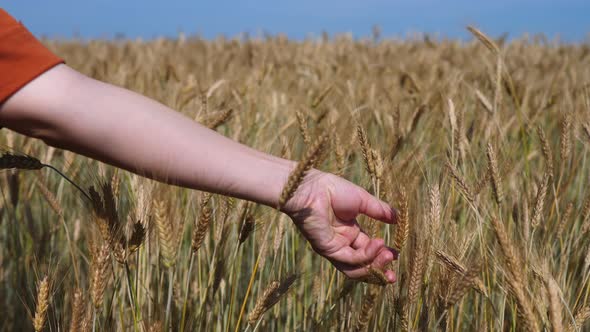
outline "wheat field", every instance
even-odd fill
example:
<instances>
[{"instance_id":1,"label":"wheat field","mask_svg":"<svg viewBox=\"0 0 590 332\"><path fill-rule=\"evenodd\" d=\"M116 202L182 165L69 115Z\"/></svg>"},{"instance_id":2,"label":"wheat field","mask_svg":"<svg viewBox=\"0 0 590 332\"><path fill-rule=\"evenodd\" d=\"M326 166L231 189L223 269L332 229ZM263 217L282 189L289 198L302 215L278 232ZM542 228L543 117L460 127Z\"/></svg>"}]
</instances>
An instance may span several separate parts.
<instances>
[{"instance_id":1,"label":"wheat field","mask_svg":"<svg viewBox=\"0 0 590 332\"><path fill-rule=\"evenodd\" d=\"M279 35L245 39L183 37L145 41L43 41L72 67L92 77L136 91L157 100L239 142L285 158L301 161L319 137L327 137L327 146L315 166L359 184L399 210L400 224L388 226L361 217L362 228L399 250L399 260L393 264L399 280L394 285L382 286L379 270L368 283L350 281L314 253L287 217L275 210L239 200L161 184L43 144L4 130L2 143L7 149L0 161L3 166L0 233L0 326L3 331L422 331L582 331L590 314L590 44L562 44L540 37L506 40L489 38L474 28L472 41L434 40L427 37L399 40L372 38L355 40L346 35L295 41ZM84 191L88 197L49 167L56 167Z\"/></svg>"}]
</instances>

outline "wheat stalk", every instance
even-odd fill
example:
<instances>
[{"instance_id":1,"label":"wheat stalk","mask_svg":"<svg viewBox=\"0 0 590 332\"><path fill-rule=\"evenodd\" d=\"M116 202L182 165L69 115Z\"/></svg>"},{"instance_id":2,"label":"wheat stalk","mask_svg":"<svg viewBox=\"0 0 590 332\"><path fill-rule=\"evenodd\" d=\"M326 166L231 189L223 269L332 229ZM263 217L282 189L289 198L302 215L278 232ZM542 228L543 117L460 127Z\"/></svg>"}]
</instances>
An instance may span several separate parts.
<instances>
[{"instance_id":1,"label":"wheat stalk","mask_svg":"<svg viewBox=\"0 0 590 332\"><path fill-rule=\"evenodd\" d=\"M455 111L453 111L455 115L455 124L453 132L453 150L456 154L456 161L460 163L463 159L464 153L464 148L463 144L464 140L464 127L463 129L464 123L464 112L460 109Z\"/></svg>"}]
</instances>

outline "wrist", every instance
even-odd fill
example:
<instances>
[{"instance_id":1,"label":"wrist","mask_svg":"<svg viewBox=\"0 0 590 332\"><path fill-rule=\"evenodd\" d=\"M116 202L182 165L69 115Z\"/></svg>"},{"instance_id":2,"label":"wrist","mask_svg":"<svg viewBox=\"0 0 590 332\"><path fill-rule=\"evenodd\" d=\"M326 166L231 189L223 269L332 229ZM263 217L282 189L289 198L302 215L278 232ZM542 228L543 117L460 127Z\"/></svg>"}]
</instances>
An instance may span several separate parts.
<instances>
[{"instance_id":1,"label":"wrist","mask_svg":"<svg viewBox=\"0 0 590 332\"><path fill-rule=\"evenodd\" d=\"M296 167L297 162L263 154L257 163L257 167L253 167L253 171L249 177L248 181L240 181L246 193L243 198L274 208L278 208L280 204L280 198L289 180L289 177ZM281 207L281 211L290 214L297 211L292 211L293 200L301 200L300 194L301 188L305 187L307 182L312 182L325 173L315 169L310 169L304 176L304 177L285 204L286 205Z\"/></svg>"},{"instance_id":2,"label":"wrist","mask_svg":"<svg viewBox=\"0 0 590 332\"><path fill-rule=\"evenodd\" d=\"M242 189L237 193L230 193L245 199L274 208L278 207L281 193L288 180L290 174L296 166L296 162L264 154L257 155L255 161L251 166L243 178L236 180L240 183L236 187Z\"/></svg>"}]
</instances>

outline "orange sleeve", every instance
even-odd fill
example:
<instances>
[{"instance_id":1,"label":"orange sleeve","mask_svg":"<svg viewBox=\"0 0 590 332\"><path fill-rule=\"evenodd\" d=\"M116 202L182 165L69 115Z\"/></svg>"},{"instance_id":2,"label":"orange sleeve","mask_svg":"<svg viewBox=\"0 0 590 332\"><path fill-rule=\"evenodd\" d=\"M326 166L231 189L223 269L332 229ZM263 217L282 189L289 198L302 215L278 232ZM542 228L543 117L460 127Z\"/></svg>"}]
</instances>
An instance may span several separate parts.
<instances>
[{"instance_id":1,"label":"orange sleeve","mask_svg":"<svg viewBox=\"0 0 590 332\"><path fill-rule=\"evenodd\" d=\"M17 91L29 82L52 67L64 61L54 54L45 47L20 23L10 16L7 12L0 8L0 104Z\"/></svg>"}]
</instances>

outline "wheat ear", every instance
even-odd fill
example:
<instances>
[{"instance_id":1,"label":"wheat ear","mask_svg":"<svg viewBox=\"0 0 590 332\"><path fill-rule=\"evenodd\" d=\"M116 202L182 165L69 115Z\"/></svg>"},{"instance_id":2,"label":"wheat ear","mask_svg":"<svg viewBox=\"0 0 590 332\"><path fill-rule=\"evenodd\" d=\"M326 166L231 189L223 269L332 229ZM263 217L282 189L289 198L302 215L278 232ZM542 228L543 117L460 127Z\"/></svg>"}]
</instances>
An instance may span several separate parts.
<instances>
[{"instance_id":1,"label":"wheat ear","mask_svg":"<svg viewBox=\"0 0 590 332\"><path fill-rule=\"evenodd\" d=\"M362 281L366 283L374 285L385 286L389 284L389 281L383 270L376 268L372 266L368 266L367 269L368 274Z\"/></svg>"},{"instance_id":2,"label":"wheat ear","mask_svg":"<svg viewBox=\"0 0 590 332\"><path fill-rule=\"evenodd\" d=\"M586 123L581 126L583 126L583 130L585 134L589 144L590 142L590 123Z\"/></svg>"},{"instance_id":3,"label":"wheat ear","mask_svg":"<svg viewBox=\"0 0 590 332\"><path fill-rule=\"evenodd\" d=\"M326 88L313 100L310 107L314 109L319 106L322 102L328 95L331 91L333 87L332 85L331 85Z\"/></svg>"},{"instance_id":4,"label":"wheat ear","mask_svg":"<svg viewBox=\"0 0 590 332\"><path fill-rule=\"evenodd\" d=\"M324 133L313 143L302 160L297 165L293 171L291 172L279 198L279 202L278 209L280 210L291 198L303 180L305 176L316 164L320 158L320 156L327 142L328 134Z\"/></svg>"},{"instance_id":5,"label":"wheat ear","mask_svg":"<svg viewBox=\"0 0 590 332\"><path fill-rule=\"evenodd\" d=\"M300 111L296 111L296 116L299 127L303 140L305 144L310 144L311 142L311 136L310 138L307 122L307 120L304 114Z\"/></svg>"},{"instance_id":6,"label":"wheat ear","mask_svg":"<svg viewBox=\"0 0 590 332\"><path fill-rule=\"evenodd\" d=\"M165 203L159 201L155 203L156 219L156 225L158 230L158 234L160 247L160 252L163 264L169 268L175 265L177 256L177 243L171 219L167 213Z\"/></svg>"},{"instance_id":7,"label":"wheat ear","mask_svg":"<svg viewBox=\"0 0 590 332\"><path fill-rule=\"evenodd\" d=\"M35 314L33 320L33 325L36 332L38 332L42 330L46 320L46 313L48 308L49 302L50 285L48 276L45 276L39 283L37 291L37 298Z\"/></svg>"},{"instance_id":8,"label":"wheat ear","mask_svg":"<svg viewBox=\"0 0 590 332\"><path fill-rule=\"evenodd\" d=\"M18 155L6 152L0 156L0 169L9 169L32 170L39 170L47 166L38 159L27 155Z\"/></svg>"},{"instance_id":9,"label":"wheat ear","mask_svg":"<svg viewBox=\"0 0 590 332\"><path fill-rule=\"evenodd\" d=\"M426 260L426 249L424 244L419 241L416 247L413 251L414 253L412 258L411 267L410 280L409 278L407 301L409 306L412 306L416 301L418 297L420 290L422 286L424 272Z\"/></svg>"},{"instance_id":10,"label":"wheat ear","mask_svg":"<svg viewBox=\"0 0 590 332\"><path fill-rule=\"evenodd\" d=\"M109 260L110 252L109 245L105 243L99 248L94 248L93 253L93 258L91 264L91 268L90 295L95 308L98 309L103 305L104 292L108 281L110 264Z\"/></svg>"},{"instance_id":11,"label":"wheat ear","mask_svg":"<svg viewBox=\"0 0 590 332\"><path fill-rule=\"evenodd\" d=\"M560 144L560 157L563 162L567 161L571 153L571 146L572 142L571 137L572 125L571 116L568 112L562 121L561 125Z\"/></svg>"},{"instance_id":12,"label":"wheat ear","mask_svg":"<svg viewBox=\"0 0 590 332\"><path fill-rule=\"evenodd\" d=\"M574 317L574 322L571 323L568 327L566 331L569 332L580 331L585 323L590 317L590 306L585 306L577 311Z\"/></svg>"},{"instance_id":13,"label":"wheat ear","mask_svg":"<svg viewBox=\"0 0 590 332\"><path fill-rule=\"evenodd\" d=\"M563 331L563 320L561 304L560 295L560 289L556 281L553 277L549 276L546 279L545 284L549 297L549 316L553 332L559 332Z\"/></svg>"},{"instance_id":14,"label":"wheat ear","mask_svg":"<svg viewBox=\"0 0 590 332\"><path fill-rule=\"evenodd\" d=\"M566 208L564 213L560 216L559 222L557 226L557 238L561 238L565 229L566 224L568 223L572 216L574 209L574 204L573 202L569 202Z\"/></svg>"},{"instance_id":15,"label":"wheat ear","mask_svg":"<svg viewBox=\"0 0 590 332\"><path fill-rule=\"evenodd\" d=\"M500 54L500 50L496 43L491 40L488 36L483 33L478 29L472 26L468 26L467 29L489 50L496 55Z\"/></svg>"},{"instance_id":16,"label":"wheat ear","mask_svg":"<svg viewBox=\"0 0 590 332\"><path fill-rule=\"evenodd\" d=\"M256 304L253 310L249 313L248 318L249 324L254 325L261 317L265 312L273 306L280 300L282 296L288 292L293 284L297 279L299 275L293 274L287 277L281 281L274 281L270 283L264 291L262 296L256 300Z\"/></svg>"},{"instance_id":17,"label":"wheat ear","mask_svg":"<svg viewBox=\"0 0 590 332\"><path fill-rule=\"evenodd\" d=\"M338 135L336 133L334 136L334 152L336 163L336 169L337 167L335 174L338 175L342 175L344 172L345 167L346 163L345 156L345 151L340 139Z\"/></svg>"},{"instance_id":18,"label":"wheat ear","mask_svg":"<svg viewBox=\"0 0 590 332\"><path fill-rule=\"evenodd\" d=\"M541 143L542 153L546 163L547 171L550 175L552 178L554 175L554 167L552 150L551 149L547 138L541 126L537 126L537 133L539 137L539 139Z\"/></svg>"},{"instance_id":19,"label":"wheat ear","mask_svg":"<svg viewBox=\"0 0 590 332\"><path fill-rule=\"evenodd\" d=\"M0 169L8 169L31 170L39 170L44 168L48 168L52 170L58 174L82 193L86 198L90 200L90 197L86 191L85 191L78 185L68 177L56 168L51 165L42 163L39 159L26 155L19 155L7 152L4 152L0 157Z\"/></svg>"},{"instance_id":20,"label":"wheat ear","mask_svg":"<svg viewBox=\"0 0 590 332\"><path fill-rule=\"evenodd\" d=\"M75 288L72 300L72 314L69 331L74 332L82 331L82 327L85 314L85 305L82 292L79 288Z\"/></svg>"},{"instance_id":21,"label":"wheat ear","mask_svg":"<svg viewBox=\"0 0 590 332\"><path fill-rule=\"evenodd\" d=\"M241 244L245 242L254 229L256 224L255 221L254 217L251 215L249 215L245 217L243 222L240 228L240 231L238 239L239 244Z\"/></svg>"},{"instance_id":22,"label":"wheat ear","mask_svg":"<svg viewBox=\"0 0 590 332\"><path fill-rule=\"evenodd\" d=\"M518 311L522 319L524 326L527 331L539 331L539 328L537 320L535 316L533 306L527 296L524 285L525 280L524 275L522 261L519 257L517 251L510 240L503 224L498 219L492 218L492 225L500 246L503 255L508 267L508 271L510 275L506 279L515 298L518 305Z\"/></svg>"},{"instance_id":23,"label":"wheat ear","mask_svg":"<svg viewBox=\"0 0 590 332\"><path fill-rule=\"evenodd\" d=\"M475 282L479 278L480 268L477 266L470 268L465 274L460 274L457 280L454 284L453 289L449 293L446 299L446 306L447 308L454 305L460 301L467 293L469 289Z\"/></svg>"},{"instance_id":24,"label":"wheat ear","mask_svg":"<svg viewBox=\"0 0 590 332\"><path fill-rule=\"evenodd\" d=\"M357 128L357 136L360 147L361 145L361 150L366 166L368 172L371 176L375 176L376 172L376 167L375 162L373 159L372 150L369 144L366 133L362 126L358 125Z\"/></svg>"},{"instance_id":25,"label":"wheat ear","mask_svg":"<svg viewBox=\"0 0 590 332\"><path fill-rule=\"evenodd\" d=\"M550 174L546 173L543 178L542 182L540 183L539 188L537 193L531 221L531 225L534 229L539 225L543 216L543 212L545 205L545 200L550 179Z\"/></svg>"},{"instance_id":26,"label":"wheat ear","mask_svg":"<svg viewBox=\"0 0 590 332\"><path fill-rule=\"evenodd\" d=\"M492 182L492 186L494 197L498 205L501 205L504 195L504 193L501 179L499 173L498 169L498 165L494 150L491 144L489 142L487 146L488 169Z\"/></svg>"},{"instance_id":27,"label":"wheat ear","mask_svg":"<svg viewBox=\"0 0 590 332\"><path fill-rule=\"evenodd\" d=\"M371 284L368 288L367 294L364 296L360 312L358 318L354 331L358 332L365 331L369 323L372 316L373 310L377 301L379 295L380 289L379 287L372 285Z\"/></svg>"},{"instance_id":28,"label":"wheat ear","mask_svg":"<svg viewBox=\"0 0 590 332\"><path fill-rule=\"evenodd\" d=\"M443 263L446 267L452 271L461 275L467 274L468 272L467 268L465 268L463 264L454 257L448 254L441 250L436 250L435 255L439 261ZM483 295L487 297L487 292L485 286L483 282L480 278L476 276L473 280L472 287L478 292Z\"/></svg>"},{"instance_id":29,"label":"wheat ear","mask_svg":"<svg viewBox=\"0 0 590 332\"><path fill-rule=\"evenodd\" d=\"M582 227L582 234L584 234L590 230L590 195L589 193L585 200L581 213Z\"/></svg>"},{"instance_id":30,"label":"wheat ear","mask_svg":"<svg viewBox=\"0 0 590 332\"><path fill-rule=\"evenodd\" d=\"M401 251L404 247L409 234L409 215L408 200L407 193L403 185L400 189L399 208L399 217L397 225L394 236L394 241L393 246L397 251Z\"/></svg>"},{"instance_id":31,"label":"wheat ear","mask_svg":"<svg viewBox=\"0 0 590 332\"><path fill-rule=\"evenodd\" d=\"M208 128L214 130L216 129L227 122L230 118L233 113L233 109L229 109L224 111L216 117L210 121L207 125Z\"/></svg>"},{"instance_id":32,"label":"wheat ear","mask_svg":"<svg viewBox=\"0 0 590 332\"><path fill-rule=\"evenodd\" d=\"M464 178L460 175L457 169L449 162L447 162L446 167L450 173L451 177L454 179L456 184L459 188L464 197L471 203L474 203L474 196L473 192L466 182Z\"/></svg>"},{"instance_id":33,"label":"wheat ear","mask_svg":"<svg viewBox=\"0 0 590 332\"><path fill-rule=\"evenodd\" d=\"M211 217L212 213L209 203L211 196L212 195L208 193L204 193L200 203L200 207L201 211L194 230L192 238L192 249L195 254L200 248L206 235L208 229L211 221Z\"/></svg>"}]
</instances>

